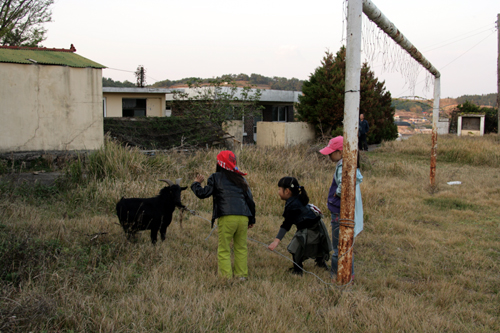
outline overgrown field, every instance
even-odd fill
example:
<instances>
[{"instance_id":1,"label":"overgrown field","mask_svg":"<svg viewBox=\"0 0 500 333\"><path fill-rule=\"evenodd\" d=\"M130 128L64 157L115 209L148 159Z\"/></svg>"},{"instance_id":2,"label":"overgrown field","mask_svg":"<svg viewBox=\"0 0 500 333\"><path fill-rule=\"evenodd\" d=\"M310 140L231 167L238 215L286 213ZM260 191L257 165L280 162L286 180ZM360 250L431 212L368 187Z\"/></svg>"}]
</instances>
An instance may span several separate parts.
<instances>
[{"instance_id":1,"label":"overgrown field","mask_svg":"<svg viewBox=\"0 0 500 333\"><path fill-rule=\"evenodd\" d=\"M69 166L67 177L56 186L16 187L0 180L0 332L349 332L500 332L500 217L500 140L496 135L477 138L439 136L436 192L429 190L430 136L415 136L406 141L386 143L378 150L362 154L362 191L366 225L355 244L355 284L343 289L324 283L309 273L301 277L289 275L290 261L249 240L249 277L248 281L222 280L217 277L217 238L215 232L209 239L210 223L195 216L185 216L181 225L176 211L165 242L152 246L147 231L134 244L127 241L114 213L114 205L122 197L154 196L161 188L160 178L183 178L182 184L190 185L196 173L211 174L215 169L216 150L201 150L191 155L175 153L150 157L112 142L86 160ZM239 168L246 172L258 209L257 226L249 231L249 238L268 244L274 239L279 227L284 204L277 195L277 181L284 175L296 176L309 193L312 202L326 212L326 198L335 165L317 153L317 147L300 146L292 149L247 147L237 152ZM183 193L183 203L208 220L211 215L211 199L200 201L189 189ZM307 261L304 268L330 283L329 273L315 268L313 261ZM286 245L293 233L289 233L276 250L286 255ZM462 181L461 185L448 186L447 181Z\"/></svg>"}]
</instances>

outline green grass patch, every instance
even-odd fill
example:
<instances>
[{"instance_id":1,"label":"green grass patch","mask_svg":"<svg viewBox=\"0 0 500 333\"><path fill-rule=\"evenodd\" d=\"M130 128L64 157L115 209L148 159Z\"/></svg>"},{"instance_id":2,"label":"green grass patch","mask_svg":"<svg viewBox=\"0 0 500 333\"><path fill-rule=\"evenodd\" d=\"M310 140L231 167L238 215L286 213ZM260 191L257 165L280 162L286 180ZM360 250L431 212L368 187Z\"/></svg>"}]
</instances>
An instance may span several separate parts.
<instances>
[{"instance_id":1,"label":"green grass patch","mask_svg":"<svg viewBox=\"0 0 500 333\"><path fill-rule=\"evenodd\" d=\"M424 204L435 207L441 210L449 210L453 209L460 210L466 210L479 211L481 208L481 206L469 203L456 198L428 198L424 199Z\"/></svg>"}]
</instances>

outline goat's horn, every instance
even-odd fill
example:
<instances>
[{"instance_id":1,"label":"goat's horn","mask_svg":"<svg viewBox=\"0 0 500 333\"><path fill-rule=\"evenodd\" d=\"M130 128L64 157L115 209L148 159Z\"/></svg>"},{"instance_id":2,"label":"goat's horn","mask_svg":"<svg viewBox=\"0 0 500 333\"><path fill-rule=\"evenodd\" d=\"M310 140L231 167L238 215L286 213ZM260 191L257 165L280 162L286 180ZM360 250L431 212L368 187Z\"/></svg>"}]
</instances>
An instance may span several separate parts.
<instances>
[{"instance_id":1,"label":"goat's horn","mask_svg":"<svg viewBox=\"0 0 500 333\"><path fill-rule=\"evenodd\" d=\"M159 181L161 181L165 182L170 186L174 185L174 184L171 180L167 179L159 179Z\"/></svg>"},{"instance_id":2,"label":"goat's horn","mask_svg":"<svg viewBox=\"0 0 500 333\"><path fill-rule=\"evenodd\" d=\"M176 184L179 185L180 185L180 183L182 179L183 178L180 178L176 179Z\"/></svg>"}]
</instances>

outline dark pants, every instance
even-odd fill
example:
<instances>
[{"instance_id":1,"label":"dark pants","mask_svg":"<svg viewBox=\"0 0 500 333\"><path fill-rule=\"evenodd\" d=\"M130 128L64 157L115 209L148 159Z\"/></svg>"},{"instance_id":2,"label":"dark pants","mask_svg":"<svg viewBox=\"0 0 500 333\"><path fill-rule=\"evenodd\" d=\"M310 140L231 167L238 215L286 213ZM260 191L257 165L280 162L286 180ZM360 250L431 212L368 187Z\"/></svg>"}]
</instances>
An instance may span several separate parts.
<instances>
[{"instance_id":1,"label":"dark pants","mask_svg":"<svg viewBox=\"0 0 500 333\"><path fill-rule=\"evenodd\" d=\"M331 215L332 219L331 221L332 231L332 240L333 252L331 262L331 275L333 278L336 274L337 276L338 260L338 254L339 232L339 226L340 228L339 220L340 216L337 214L332 213ZM352 256L352 276L354 276L354 256Z\"/></svg>"},{"instance_id":2,"label":"dark pants","mask_svg":"<svg viewBox=\"0 0 500 333\"><path fill-rule=\"evenodd\" d=\"M359 150L363 150L368 151L367 138L366 133L364 134L360 134L359 137L358 144L358 148Z\"/></svg>"},{"instance_id":3,"label":"dark pants","mask_svg":"<svg viewBox=\"0 0 500 333\"><path fill-rule=\"evenodd\" d=\"M292 255L292 260L294 261L294 265L293 269L295 272L302 273L303 269L303 259L301 256L300 258L295 256L296 255ZM327 265L324 259L322 258L315 258L315 260L316 266L327 269Z\"/></svg>"}]
</instances>

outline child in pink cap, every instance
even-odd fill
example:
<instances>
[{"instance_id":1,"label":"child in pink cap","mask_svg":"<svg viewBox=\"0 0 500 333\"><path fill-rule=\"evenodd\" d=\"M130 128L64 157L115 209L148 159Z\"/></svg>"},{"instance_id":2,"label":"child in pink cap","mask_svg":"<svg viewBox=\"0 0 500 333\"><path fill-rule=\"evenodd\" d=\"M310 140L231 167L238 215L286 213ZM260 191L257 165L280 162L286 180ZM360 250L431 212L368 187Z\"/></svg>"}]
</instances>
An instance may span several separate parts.
<instances>
[{"instance_id":1,"label":"child in pink cap","mask_svg":"<svg viewBox=\"0 0 500 333\"><path fill-rule=\"evenodd\" d=\"M231 250L230 245L233 241L234 263L234 275L242 280L246 279L248 275L247 258L247 229L253 227L255 223L255 204L249 187L244 177L246 173L241 172L236 165L236 157L232 151L222 151L217 156L217 161L216 172L211 175L207 180L207 184L204 188L200 185L204 180L203 176L198 173L191 187L192 190L198 198L203 199L213 196L213 204L212 227L216 218L218 221L218 271L220 277L233 278L233 271L231 263Z\"/></svg>"},{"instance_id":2,"label":"child in pink cap","mask_svg":"<svg viewBox=\"0 0 500 333\"><path fill-rule=\"evenodd\" d=\"M328 209L330 210L332 219L331 223L332 227L332 240L333 250L331 270L332 277L337 274L338 251L339 229L340 203L341 192L342 170L343 136L338 136L331 139L326 147L320 150L321 154L329 156L332 162L336 163L336 167L333 179L328 196ZM354 219L355 223L354 232L354 236L357 236L363 229L363 208L360 188L359 184L363 181L363 177L360 172L359 155L358 151L356 181L355 210L355 214ZM354 264L352 267L352 279L354 276Z\"/></svg>"}]
</instances>

